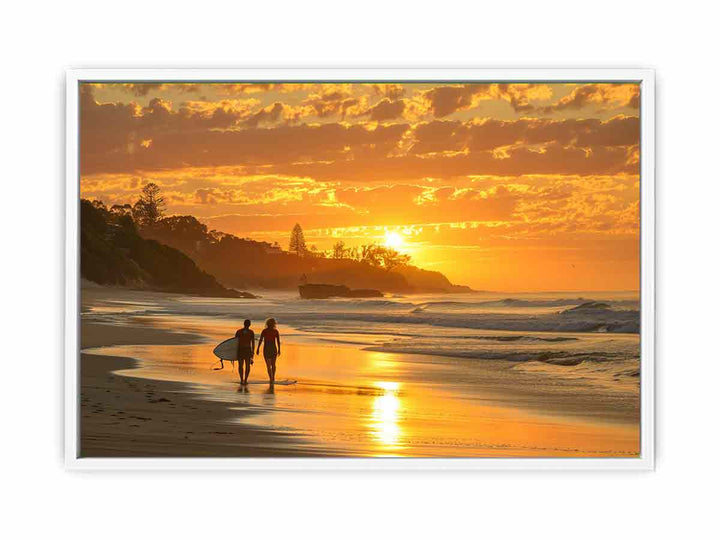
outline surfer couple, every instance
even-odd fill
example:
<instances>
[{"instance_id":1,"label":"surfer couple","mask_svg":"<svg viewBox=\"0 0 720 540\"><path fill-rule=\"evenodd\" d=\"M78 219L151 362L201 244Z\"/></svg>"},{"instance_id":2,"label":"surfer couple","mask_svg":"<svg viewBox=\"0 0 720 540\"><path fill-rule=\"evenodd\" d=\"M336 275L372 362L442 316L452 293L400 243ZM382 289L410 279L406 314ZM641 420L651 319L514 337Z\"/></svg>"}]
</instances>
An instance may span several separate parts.
<instances>
[{"instance_id":1,"label":"surfer couple","mask_svg":"<svg viewBox=\"0 0 720 540\"><path fill-rule=\"evenodd\" d=\"M235 337L237 338L238 345L237 352L237 358L239 362L239 372L241 380L241 385L247 385L250 368L253 363L253 356L260 353L260 348L264 342L263 354L266 364L271 387L274 386L277 358L280 354L280 337L277 328L277 322L273 317L266 320L266 325L261 333L257 347L257 351L255 352L255 333L250 329L251 321L247 318L242 329L237 330Z\"/></svg>"}]
</instances>

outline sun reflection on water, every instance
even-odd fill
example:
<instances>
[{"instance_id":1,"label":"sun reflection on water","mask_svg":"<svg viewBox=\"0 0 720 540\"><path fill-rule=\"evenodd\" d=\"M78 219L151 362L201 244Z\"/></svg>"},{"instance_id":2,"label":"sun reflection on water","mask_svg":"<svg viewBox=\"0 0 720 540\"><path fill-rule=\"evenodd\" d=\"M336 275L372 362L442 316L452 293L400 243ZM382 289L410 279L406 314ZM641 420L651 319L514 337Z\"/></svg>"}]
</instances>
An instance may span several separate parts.
<instances>
[{"instance_id":1,"label":"sun reflection on water","mask_svg":"<svg viewBox=\"0 0 720 540\"><path fill-rule=\"evenodd\" d=\"M400 414L402 410L402 402L398 394L400 388L400 384L396 382L381 381L375 383L375 386L384 391L374 398L372 406L373 408L370 426L374 439L380 444L382 448L387 450L401 448L401 444L402 430L400 426Z\"/></svg>"}]
</instances>

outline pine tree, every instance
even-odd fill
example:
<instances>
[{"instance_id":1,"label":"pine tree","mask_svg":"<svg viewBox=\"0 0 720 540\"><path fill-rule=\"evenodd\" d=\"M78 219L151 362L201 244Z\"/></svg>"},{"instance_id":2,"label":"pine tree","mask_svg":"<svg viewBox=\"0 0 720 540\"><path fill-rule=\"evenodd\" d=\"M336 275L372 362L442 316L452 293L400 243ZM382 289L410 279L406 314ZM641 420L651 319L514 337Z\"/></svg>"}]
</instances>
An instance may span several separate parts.
<instances>
[{"instance_id":1,"label":"pine tree","mask_svg":"<svg viewBox=\"0 0 720 540\"><path fill-rule=\"evenodd\" d=\"M298 256L302 256L306 251L306 245L303 231L300 225L296 223L291 232L291 236L289 246L289 251L298 255Z\"/></svg>"},{"instance_id":2,"label":"pine tree","mask_svg":"<svg viewBox=\"0 0 720 540\"><path fill-rule=\"evenodd\" d=\"M164 198L160 194L160 188L156 184L151 182L144 186L140 197L133 207L132 211L135 221L144 226L151 225L157 222L164 216L165 204Z\"/></svg>"}]
</instances>

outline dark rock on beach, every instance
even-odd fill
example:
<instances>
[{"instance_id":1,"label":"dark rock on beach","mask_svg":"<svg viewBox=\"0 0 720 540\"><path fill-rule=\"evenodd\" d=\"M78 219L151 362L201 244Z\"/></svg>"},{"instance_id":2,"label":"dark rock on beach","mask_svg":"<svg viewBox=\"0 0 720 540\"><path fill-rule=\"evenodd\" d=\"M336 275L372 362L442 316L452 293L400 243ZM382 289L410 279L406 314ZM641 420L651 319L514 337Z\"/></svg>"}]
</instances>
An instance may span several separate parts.
<instances>
[{"instance_id":1,"label":"dark rock on beach","mask_svg":"<svg viewBox=\"0 0 720 540\"><path fill-rule=\"evenodd\" d=\"M343 285L317 284L305 284L298 287L301 298L306 299L324 299L336 297L345 298L374 298L383 297L383 292L373 289L351 289Z\"/></svg>"}]
</instances>

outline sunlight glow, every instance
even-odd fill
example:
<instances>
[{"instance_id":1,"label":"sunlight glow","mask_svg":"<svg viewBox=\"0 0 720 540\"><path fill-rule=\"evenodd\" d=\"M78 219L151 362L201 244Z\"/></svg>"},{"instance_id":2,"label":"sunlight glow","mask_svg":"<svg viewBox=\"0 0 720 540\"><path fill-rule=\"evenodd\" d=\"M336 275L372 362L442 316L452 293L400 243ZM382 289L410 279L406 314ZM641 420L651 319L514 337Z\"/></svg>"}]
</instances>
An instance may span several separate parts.
<instances>
[{"instance_id":1,"label":"sunlight glow","mask_svg":"<svg viewBox=\"0 0 720 540\"><path fill-rule=\"evenodd\" d=\"M379 381L374 383L375 386L387 392L395 392L400 389L400 384L396 382L383 381Z\"/></svg>"},{"instance_id":2,"label":"sunlight glow","mask_svg":"<svg viewBox=\"0 0 720 540\"><path fill-rule=\"evenodd\" d=\"M386 231L385 238L384 242L385 246L392 249L399 250L403 248L405 244L403 236L399 233L394 231Z\"/></svg>"},{"instance_id":3,"label":"sunlight glow","mask_svg":"<svg viewBox=\"0 0 720 540\"><path fill-rule=\"evenodd\" d=\"M374 437L384 448L399 448L402 431L400 427L400 413L402 409L402 403L397 393L400 387L399 383L382 381L383 382L376 382L375 386L383 390L383 394L374 398L373 404L372 421L371 425Z\"/></svg>"}]
</instances>

